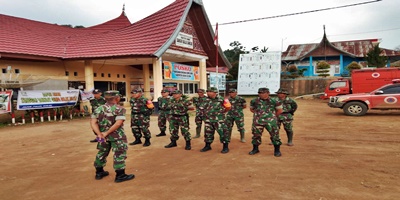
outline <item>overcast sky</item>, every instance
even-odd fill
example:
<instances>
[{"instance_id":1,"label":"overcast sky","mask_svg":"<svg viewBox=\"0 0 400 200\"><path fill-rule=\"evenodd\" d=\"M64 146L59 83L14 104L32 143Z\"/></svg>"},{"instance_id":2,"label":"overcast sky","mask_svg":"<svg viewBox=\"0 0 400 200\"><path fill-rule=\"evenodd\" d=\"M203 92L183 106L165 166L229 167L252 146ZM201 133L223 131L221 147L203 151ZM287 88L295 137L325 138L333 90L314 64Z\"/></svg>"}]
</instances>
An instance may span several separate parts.
<instances>
[{"instance_id":1,"label":"overcast sky","mask_svg":"<svg viewBox=\"0 0 400 200\"><path fill-rule=\"evenodd\" d=\"M214 28L216 23L219 22L219 42L223 50L230 48L229 44L234 41L238 41L249 50L254 46L267 47L271 51L285 50L289 44L319 43L323 35L323 26L324 24L329 41L340 41L370 39L381 39L380 47L390 49L400 48L400 0L385 0L374 2L376 0L249 0L202 0L209 18ZM0 13L49 23L91 26L99 24L117 17L121 14L123 5L125 2L125 11L130 21L135 22L161 9L175 0L0 0ZM365 2L373 2L361 5L304 14L226 25L221 25L224 23L289 14L356 4Z\"/></svg>"}]
</instances>

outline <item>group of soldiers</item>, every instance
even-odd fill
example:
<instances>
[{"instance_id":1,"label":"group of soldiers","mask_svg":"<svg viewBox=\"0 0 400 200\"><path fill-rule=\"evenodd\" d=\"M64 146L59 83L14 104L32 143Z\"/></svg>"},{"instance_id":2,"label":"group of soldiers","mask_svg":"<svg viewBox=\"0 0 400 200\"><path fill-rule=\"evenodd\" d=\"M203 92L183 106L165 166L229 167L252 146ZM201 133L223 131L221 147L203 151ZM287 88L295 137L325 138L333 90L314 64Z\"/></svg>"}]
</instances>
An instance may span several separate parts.
<instances>
[{"instance_id":1,"label":"group of soldiers","mask_svg":"<svg viewBox=\"0 0 400 200\"><path fill-rule=\"evenodd\" d=\"M225 99L218 94L218 88L211 87L206 90L202 89L197 90L198 97L189 98L183 95L181 90L172 91L172 97L169 90L162 90L161 95L158 99L158 125L160 132L157 137L166 136L167 122L169 123L170 141L164 148L176 148L179 137L179 128L186 142L185 150L191 150L191 135L189 131L189 110L196 110L195 122L196 126L196 135L192 138L200 138L203 122L205 126L204 135L205 146L199 151L204 152L212 150L211 144L213 143L215 131L219 134L219 139L222 144L221 153L228 153L233 127L236 122L241 142L246 142L245 138L244 117L243 109L247 107L245 98L237 95L237 89L229 89L229 98ZM125 174L125 164L127 145L127 140L123 128L123 122L125 118L126 109L118 105L120 96L118 91L106 91L104 97L105 104L101 105L101 91L95 89L94 93L100 93L91 102L93 110L91 126L96 136L97 147L98 151L94 164L96 171L96 180L101 179L110 174L102 168L105 166L107 156L112 148L114 152L114 167L116 174L115 183L133 179L134 174ZM263 87L258 89L258 97L251 100L250 105L250 110L253 114L252 129L252 140L253 148L248 154L253 155L259 153L259 146L262 142L261 136L265 128L269 132L271 142L274 146L274 156L281 156L280 147L282 143L279 136L279 130L282 123L288 137L288 145L293 147L293 135L292 124L294 113L297 109L297 104L293 99L289 98L287 90L281 89L277 91L277 98L271 98L269 88ZM129 102L131 107L131 128L135 140L128 145L142 144L141 137L145 139L143 146L150 146L151 134L149 130L150 122L150 116L153 112L154 108L152 101L144 97L142 89L138 88L131 91L131 98Z\"/></svg>"}]
</instances>

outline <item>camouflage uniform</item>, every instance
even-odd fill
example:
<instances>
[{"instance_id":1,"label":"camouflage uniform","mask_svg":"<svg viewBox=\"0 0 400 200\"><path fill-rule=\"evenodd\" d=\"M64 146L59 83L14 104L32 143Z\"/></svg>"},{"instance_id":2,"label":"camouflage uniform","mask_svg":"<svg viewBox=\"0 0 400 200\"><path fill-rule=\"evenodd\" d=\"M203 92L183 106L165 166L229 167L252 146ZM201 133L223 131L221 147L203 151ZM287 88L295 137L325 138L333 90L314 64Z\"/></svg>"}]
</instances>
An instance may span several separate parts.
<instances>
[{"instance_id":1,"label":"camouflage uniform","mask_svg":"<svg viewBox=\"0 0 400 200\"><path fill-rule=\"evenodd\" d=\"M229 151L228 145L230 141L228 134L228 127L225 121L225 113L227 108L224 106L225 102L223 97L219 96L217 88L213 87L207 89L207 94L208 98L205 104L204 108L205 128L205 138L204 140L206 144L204 148L199 151L204 152L211 150L211 144L214 140L215 131L217 131L220 137L220 142L223 143L223 149L220 153L228 153ZM229 105L229 100L227 102ZM230 104L229 107L230 109Z\"/></svg>"},{"instance_id":2,"label":"camouflage uniform","mask_svg":"<svg viewBox=\"0 0 400 200\"><path fill-rule=\"evenodd\" d=\"M200 137L201 132L202 124L204 120L204 108L205 104L207 101L207 96L202 96L204 97L193 97L192 100L193 104L195 105L196 111L195 121L196 125L196 134L195 138ZM205 90L204 89L200 89L196 92L203 92L204 94Z\"/></svg>"},{"instance_id":3,"label":"camouflage uniform","mask_svg":"<svg viewBox=\"0 0 400 200\"><path fill-rule=\"evenodd\" d=\"M129 144L132 145L137 144L141 144L140 138L143 136L144 138L148 140L151 138L151 134L149 129L150 123L150 116L152 113L153 109L149 109L147 106L148 99L142 96L141 96L137 98L132 98L130 99L131 111L131 127L133 135L136 139L135 142ZM143 92L139 89L135 89L132 93L139 93Z\"/></svg>"},{"instance_id":4,"label":"camouflage uniform","mask_svg":"<svg viewBox=\"0 0 400 200\"><path fill-rule=\"evenodd\" d=\"M170 109L171 114L170 115L169 128L171 135L171 140L178 140L179 138L178 131L179 133L179 127L181 128L181 132L186 142L191 140L191 135L189 131L189 124L188 109L190 105L191 107L191 102L187 99L183 97L182 97L178 100L171 98L168 104L168 106Z\"/></svg>"},{"instance_id":5,"label":"camouflage uniform","mask_svg":"<svg viewBox=\"0 0 400 200\"><path fill-rule=\"evenodd\" d=\"M292 125L294 113L297 109L297 103L292 99L286 96L288 93L285 89L280 89L275 93L280 94L285 94L284 98L283 99L277 98L277 101L281 103L283 107L283 112L279 115L278 120L278 126L279 128L282 123L288 138L288 145L291 146L293 145L292 141L293 137L293 125Z\"/></svg>"},{"instance_id":6,"label":"camouflage uniform","mask_svg":"<svg viewBox=\"0 0 400 200\"><path fill-rule=\"evenodd\" d=\"M242 97L236 95L235 97L231 97L228 99L231 104L231 110L228 111L226 117L226 122L228 126L229 130L229 138L231 138L232 131L234 124L235 123L236 123L239 133L240 133L242 142L245 142L244 137L245 132L244 125L244 115L243 110L246 106L246 100ZM236 92L236 89L232 89L228 92Z\"/></svg>"},{"instance_id":7,"label":"camouflage uniform","mask_svg":"<svg viewBox=\"0 0 400 200\"><path fill-rule=\"evenodd\" d=\"M91 111L92 115L96 109L102 105L104 105L106 102L105 98L101 96L97 99L96 98L90 99L91 109L92 113ZM95 89L93 92L93 94L97 94L102 93L102 91L98 89ZM89 141L91 142L97 142L97 140L95 139L91 140ZM94 133L93 131L94 135L96 135L95 131Z\"/></svg>"},{"instance_id":8,"label":"camouflage uniform","mask_svg":"<svg viewBox=\"0 0 400 200\"><path fill-rule=\"evenodd\" d=\"M159 111L158 120L158 126L161 132L164 133L165 133L167 127L166 126L166 122L169 121L170 109L169 107L168 109L168 102L172 99L168 96L167 98L161 97L158 98Z\"/></svg>"},{"instance_id":9,"label":"camouflage uniform","mask_svg":"<svg viewBox=\"0 0 400 200\"><path fill-rule=\"evenodd\" d=\"M96 174L95 179L99 180L110 174L102 168L106 165L107 160L106 160L112 148L114 155L114 163L113 167L116 173L115 182L121 182L133 179L135 176L132 174L125 174L125 170L126 166L125 161L127 157L126 155L128 147L127 146L127 138L124 131L123 124L125 120L126 109L118 104L120 96L118 91L107 91L105 95L107 99L107 103L97 108L92 115L91 125L94 130L98 132L98 137L99 141L97 146L98 152L95 159L94 164L95 169L96 167ZM116 125L114 124L121 125L113 131L109 132L112 127Z\"/></svg>"},{"instance_id":10,"label":"camouflage uniform","mask_svg":"<svg viewBox=\"0 0 400 200\"><path fill-rule=\"evenodd\" d=\"M274 146L274 156L279 157L281 156L280 148L281 142L279 135L279 131L277 115L279 115L282 111L282 105L275 99L269 97L269 88L259 88L258 92L260 96L250 101L250 109L253 113L253 117L252 132L253 136L252 138L253 150L249 152L250 156L260 152L259 151L258 147L262 142L261 138L265 127L269 133L271 142Z\"/></svg>"}]
</instances>

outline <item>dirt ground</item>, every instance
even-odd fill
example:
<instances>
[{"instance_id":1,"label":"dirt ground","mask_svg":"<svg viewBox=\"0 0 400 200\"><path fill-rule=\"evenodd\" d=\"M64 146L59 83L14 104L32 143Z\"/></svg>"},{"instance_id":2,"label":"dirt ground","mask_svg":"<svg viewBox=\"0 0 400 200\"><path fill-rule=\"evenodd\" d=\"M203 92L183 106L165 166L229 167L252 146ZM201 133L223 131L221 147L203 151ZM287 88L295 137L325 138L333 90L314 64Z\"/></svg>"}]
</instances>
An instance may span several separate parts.
<instances>
[{"instance_id":1,"label":"dirt ground","mask_svg":"<svg viewBox=\"0 0 400 200\"><path fill-rule=\"evenodd\" d=\"M89 125L89 118L66 121L29 124L21 126L0 128L1 149L0 158L0 199L8 200L49 199L67 200L76 199L82 200L87 199L176 199L180 200L195 199L335 199L398 199L400 192L400 125L399 121L400 111L373 111L362 117L346 117L341 110L327 107L326 101L298 99L299 108L295 115L294 129L295 135L293 148L282 144L282 157L277 158L273 156L273 146L268 145L269 139L268 135L264 135L260 153L252 156L247 153L252 149L250 129L252 116L248 108L245 112L246 117L247 143L239 142L239 134L235 129L228 154L221 154L222 145L217 139L212 145L213 150L203 153L199 151L204 145L203 138L193 139L191 151L184 150L184 139L180 138L177 148L165 149L164 145L169 144L169 137L157 138L158 130L155 115L151 120L152 143L151 147L129 146L126 172L136 174L135 180L114 184L115 173L112 168L112 156L106 168L111 175L101 180L95 180L93 163L96 152L96 145L88 141L94 138ZM128 123L124 123L129 142L133 139ZM191 117L191 132L195 133L194 117ZM287 138L282 128L281 137L284 142Z\"/></svg>"}]
</instances>

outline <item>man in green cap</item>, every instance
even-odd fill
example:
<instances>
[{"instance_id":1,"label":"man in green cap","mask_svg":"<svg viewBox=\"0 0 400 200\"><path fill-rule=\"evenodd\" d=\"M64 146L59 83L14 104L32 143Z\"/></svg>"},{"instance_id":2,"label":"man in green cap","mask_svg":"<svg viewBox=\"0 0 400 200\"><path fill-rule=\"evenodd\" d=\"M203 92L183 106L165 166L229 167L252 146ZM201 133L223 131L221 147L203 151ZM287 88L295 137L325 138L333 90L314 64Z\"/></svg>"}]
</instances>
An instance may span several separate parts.
<instances>
[{"instance_id":1,"label":"man in green cap","mask_svg":"<svg viewBox=\"0 0 400 200\"><path fill-rule=\"evenodd\" d=\"M168 106L168 102L170 101L169 90L163 89L161 92L161 97L158 97L159 112L158 119L158 126L160 130L160 133L156 135L156 137L165 136L166 136L166 132L165 134L166 128L166 124L169 119L170 110Z\"/></svg>"},{"instance_id":2,"label":"man in green cap","mask_svg":"<svg viewBox=\"0 0 400 200\"><path fill-rule=\"evenodd\" d=\"M92 114L90 123L93 130L97 135L98 144L97 145L98 152L95 159L94 164L96 171L95 179L99 180L109 175L109 171L103 171L107 161L107 157L111 149L114 151L114 162L113 167L116 173L115 182L121 182L133 179L135 174L125 174L125 170L126 166L125 161L127 157L126 154L128 146L127 145L127 138L124 131L123 124L126 118L125 115L126 109L118 104L120 96L118 91L106 91L105 94L106 103L98 107Z\"/></svg>"},{"instance_id":3,"label":"man in green cap","mask_svg":"<svg viewBox=\"0 0 400 200\"><path fill-rule=\"evenodd\" d=\"M214 138L215 131L217 131L220 137L220 141L223 145L223 149L222 149L221 153L229 153L229 142L230 142L228 134L228 128L225 121L225 113L231 108L228 100L225 101L224 98L218 95L218 89L214 87L207 88L207 95L208 97L207 102L204 108L205 126L205 144L204 148L199 151L204 152L211 150L211 143L213 142Z\"/></svg>"},{"instance_id":4,"label":"man in green cap","mask_svg":"<svg viewBox=\"0 0 400 200\"><path fill-rule=\"evenodd\" d=\"M291 98L288 97L289 93L286 89L280 89L276 92L278 97L277 100L281 103L283 107L283 111L278 117L278 128L282 124L287 135L288 141L287 145L289 146L293 146L293 124L292 124L294 117L293 119L294 114L298 107L296 101Z\"/></svg>"},{"instance_id":5,"label":"man in green cap","mask_svg":"<svg viewBox=\"0 0 400 200\"><path fill-rule=\"evenodd\" d=\"M243 109L245 109L247 105L246 104L246 100L242 97L237 95L237 90L233 88L229 89L229 99L228 99L231 104L231 108L227 113L226 117L226 121L228 125L229 131L229 138L231 138L232 130L235 122L237 127L240 134L241 140L242 143L246 142L245 137L244 120L244 116Z\"/></svg>"},{"instance_id":6,"label":"man in green cap","mask_svg":"<svg viewBox=\"0 0 400 200\"><path fill-rule=\"evenodd\" d=\"M204 119L204 106L206 101L207 103L207 96L205 96L206 91L203 89L198 89L197 91L198 97L193 97L192 100L193 104L195 105L196 111L195 121L196 125L196 135L192 138L199 138L201 133L201 130Z\"/></svg>"},{"instance_id":7,"label":"man in green cap","mask_svg":"<svg viewBox=\"0 0 400 200\"><path fill-rule=\"evenodd\" d=\"M269 97L270 92L268 88L263 87L258 89L258 93L259 97L251 100L250 105L250 110L253 114L252 134L253 134L252 141L253 146L253 150L248 153L252 155L259 153L259 146L262 142L262 134L265 128L269 132L271 141L274 146L274 157L280 157L281 155L280 149L281 141L279 137L279 132L278 121L277 117L282 113L282 105L275 99Z\"/></svg>"},{"instance_id":8,"label":"man in green cap","mask_svg":"<svg viewBox=\"0 0 400 200\"><path fill-rule=\"evenodd\" d=\"M191 106L191 102L186 98L182 98L182 90L176 90L172 92L173 98L168 102L168 106L171 111L170 113L169 128L171 136L170 139L171 140L170 144L166 145L165 148L170 148L178 146L176 142L179 138L179 128L181 129L181 133L184 138L186 142L185 150L191 150L191 135L189 131L189 123L188 110L192 110L195 109Z\"/></svg>"}]
</instances>

